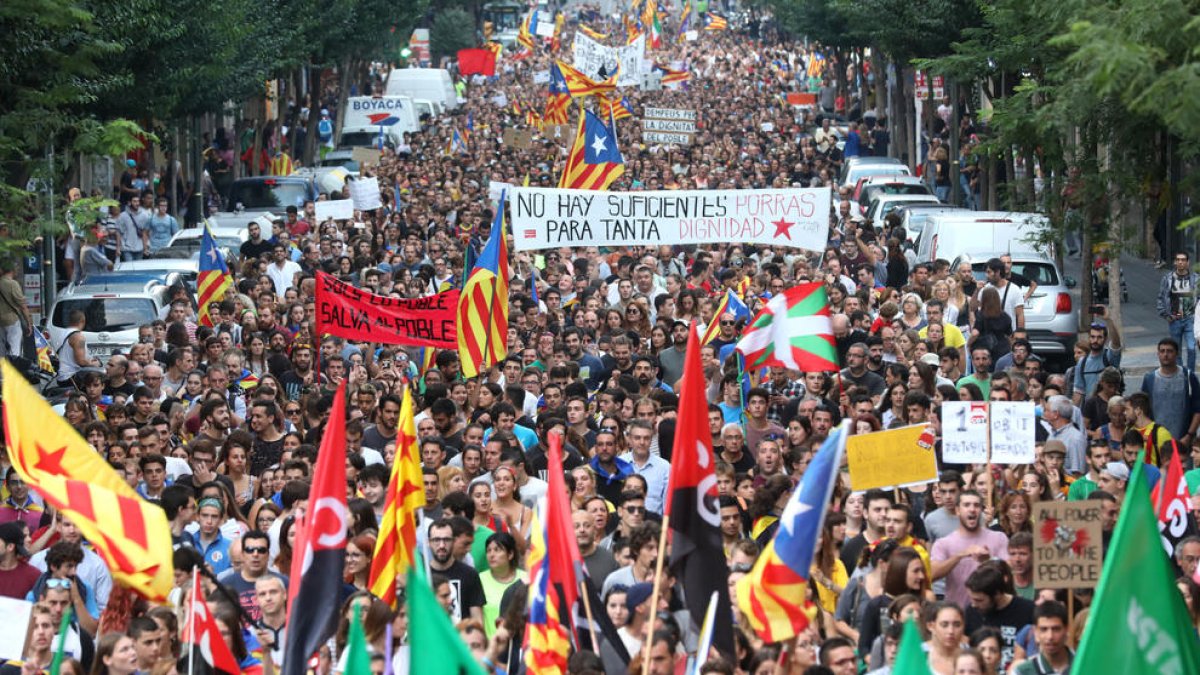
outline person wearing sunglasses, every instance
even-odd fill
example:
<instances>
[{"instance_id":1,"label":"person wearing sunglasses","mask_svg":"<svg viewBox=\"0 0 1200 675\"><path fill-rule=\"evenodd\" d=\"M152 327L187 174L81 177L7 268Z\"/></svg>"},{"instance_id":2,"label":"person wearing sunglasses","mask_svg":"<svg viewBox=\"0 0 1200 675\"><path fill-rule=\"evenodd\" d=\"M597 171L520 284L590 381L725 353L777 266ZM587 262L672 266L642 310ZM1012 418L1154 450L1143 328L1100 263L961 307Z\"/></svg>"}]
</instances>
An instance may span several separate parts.
<instances>
[{"instance_id":1,"label":"person wearing sunglasses","mask_svg":"<svg viewBox=\"0 0 1200 675\"><path fill-rule=\"evenodd\" d=\"M83 562L84 556L83 551L79 544L60 540L48 550L45 559L47 571L43 573L25 599L32 602L46 590L69 590L70 602L78 619L80 628L95 636L101 611L96 603L95 595L77 575L78 566Z\"/></svg>"},{"instance_id":2,"label":"person wearing sunglasses","mask_svg":"<svg viewBox=\"0 0 1200 675\"><path fill-rule=\"evenodd\" d=\"M279 578L286 585L286 578L268 569L270 542L267 534L259 530L251 530L242 536L241 541L243 560L240 569L229 569L218 577L218 581L236 595L243 610L252 621L259 621L262 617L262 609L256 602L256 585L259 579L266 577Z\"/></svg>"}]
</instances>

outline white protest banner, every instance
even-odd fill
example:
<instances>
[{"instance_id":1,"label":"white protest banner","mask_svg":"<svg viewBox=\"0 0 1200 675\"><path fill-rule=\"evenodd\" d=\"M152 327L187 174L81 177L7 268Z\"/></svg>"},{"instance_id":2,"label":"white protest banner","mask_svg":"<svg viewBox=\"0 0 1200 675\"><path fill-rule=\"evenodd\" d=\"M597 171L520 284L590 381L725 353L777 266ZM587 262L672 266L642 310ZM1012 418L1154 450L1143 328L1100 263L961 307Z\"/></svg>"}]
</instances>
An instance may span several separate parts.
<instances>
[{"instance_id":1,"label":"white protest banner","mask_svg":"<svg viewBox=\"0 0 1200 675\"><path fill-rule=\"evenodd\" d=\"M347 181L352 202L355 209L364 211L376 209L382 207L379 183L376 176Z\"/></svg>"},{"instance_id":2,"label":"white protest banner","mask_svg":"<svg viewBox=\"0 0 1200 675\"><path fill-rule=\"evenodd\" d=\"M537 22L535 29L535 34L540 37L553 38L556 25L553 13L546 11L538 11Z\"/></svg>"},{"instance_id":3,"label":"white protest banner","mask_svg":"<svg viewBox=\"0 0 1200 675\"><path fill-rule=\"evenodd\" d=\"M694 41L698 40L699 36L699 32L695 30L690 30L685 32L684 36L686 41Z\"/></svg>"},{"instance_id":4,"label":"white protest banner","mask_svg":"<svg viewBox=\"0 0 1200 675\"><path fill-rule=\"evenodd\" d=\"M697 113L693 110L646 107L643 111L642 119L643 141L649 143L687 145L691 143L691 135L696 132Z\"/></svg>"},{"instance_id":5,"label":"white protest banner","mask_svg":"<svg viewBox=\"0 0 1200 675\"><path fill-rule=\"evenodd\" d=\"M642 137L644 142L649 143L671 145L690 145L692 134L684 133L662 132L650 131L644 131Z\"/></svg>"},{"instance_id":6,"label":"white protest banner","mask_svg":"<svg viewBox=\"0 0 1200 675\"><path fill-rule=\"evenodd\" d=\"M540 70L533 73L533 84L548 84L550 81L550 70Z\"/></svg>"},{"instance_id":7,"label":"white protest banner","mask_svg":"<svg viewBox=\"0 0 1200 675\"><path fill-rule=\"evenodd\" d=\"M32 602L6 597L0 597L0 612L6 617L5 621L13 630L0 631L0 659L9 660L19 660L23 658L28 625L32 608Z\"/></svg>"},{"instance_id":8,"label":"white protest banner","mask_svg":"<svg viewBox=\"0 0 1200 675\"><path fill-rule=\"evenodd\" d=\"M605 46L578 30L575 34L573 46L573 65L589 77L594 79L598 78L602 68L608 78L620 68L617 80L617 86L636 86L642 83L642 68L645 51L645 35L640 35L632 44L616 47Z\"/></svg>"},{"instance_id":9,"label":"white protest banner","mask_svg":"<svg viewBox=\"0 0 1200 675\"><path fill-rule=\"evenodd\" d=\"M510 199L514 185L506 182L493 181L489 181L488 196L490 202L493 207L498 204L502 194L506 191Z\"/></svg>"},{"instance_id":10,"label":"white protest banner","mask_svg":"<svg viewBox=\"0 0 1200 675\"><path fill-rule=\"evenodd\" d=\"M353 199L341 199L343 200L322 201L318 201L314 203L317 223L324 222L328 219L341 220L348 220L353 218L354 204Z\"/></svg>"},{"instance_id":11,"label":"white protest banner","mask_svg":"<svg viewBox=\"0 0 1200 675\"><path fill-rule=\"evenodd\" d=\"M991 462L999 464L1020 464L1033 463L1035 459L1035 412L1033 402L1027 401L1019 402L997 401L991 403Z\"/></svg>"},{"instance_id":12,"label":"white protest banner","mask_svg":"<svg viewBox=\"0 0 1200 675\"><path fill-rule=\"evenodd\" d=\"M988 407L986 402L945 401L942 405L942 459L943 463L960 464L987 463Z\"/></svg>"},{"instance_id":13,"label":"white protest banner","mask_svg":"<svg viewBox=\"0 0 1200 675\"><path fill-rule=\"evenodd\" d=\"M513 189L510 201L515 248L519 250L535 250L558 247L698 244L734 241L764 245L777 245L821 251L827 241L831 195L829 188L800 188L744 190L647 191L627 193L548 188L522 187Z\"/></svg>"}]
</instances>

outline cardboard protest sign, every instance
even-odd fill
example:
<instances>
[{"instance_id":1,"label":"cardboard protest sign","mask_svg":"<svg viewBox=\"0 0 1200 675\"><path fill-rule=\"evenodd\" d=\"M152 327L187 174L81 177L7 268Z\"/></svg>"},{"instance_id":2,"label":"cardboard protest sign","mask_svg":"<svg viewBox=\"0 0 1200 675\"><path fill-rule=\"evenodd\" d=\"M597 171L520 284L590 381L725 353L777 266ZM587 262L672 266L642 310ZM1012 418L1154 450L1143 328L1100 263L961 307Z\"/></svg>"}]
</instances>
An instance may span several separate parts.
<instances>
[{"instance_id":1,"label":"cardboard protest sign","mask_svg":"<svg viewBox=\"0 0 1200 675\"><path fill-rule=\"evenodd\" d=\"M533 146L533 135L531 131L527 130L521 130L509 128L504 130L502 137L504 145L520 149L527 149Z\"/></svg>"},{"instance_id":2,"label":"cardboard protest sign","mask_svg":"<svg viewBox=\"0 0 1200 675\"><path fill-rule=\"evenodd\" d=\"M866 434L854 434L847 439L847 453L852 491L863 491L876 488L891 488L932 482L938 478L936 459L933 450L935 438L931 429L926 425L913 425L895 429Z\"/></svg>"},{"instance_id":3,"label":"cardboard protest sign","mask_svg":"<svg viewBox=\"0 0 1200 675\"><path fill-rule=\"evenodd\" d=\"M6 622L14 629L0 632L0 659L13 660L19 661L25 654L25 645L27 638L26 626L28 625L32 610L32 602L6 597L0 597L0 610L6 618Z\"/></svg>"},{"instance_id":4,"label":"cardboard protest sign","mask_svg":"<svg viewBox=\"0 0 1200 675\"><path fill-rule=\"evenodd\" d=\"M431 296L414 299L401 299L376 295L343 282L328 274L318 271L316 297L317 330L319 335L332 335L352 340L391 344L422 346L446 349L457 349L456 312L460 291L454 289Z\"/></svg>"},{"instance_id":5,"label":"cardboard protest sign","mask_svg":"<svg viewBox=\"0 0 1200 675\"><path fill-rule=\"evenodd\" d=\"M365 211L372 210L382 207L379 183L377 177L373 177L355 179L347 182L352 202L355 209Z\"/></svg>"},{"instance_id":6,"label":"cardboard protest sign","mask_svg":"<svg viewBox=\"0 0 1200 675\"><path fill-rule=\"evenodd\" d=\"M327 219L342 220L348 220L353 218L354 205L352 200L348 199L336 200L318 201L314 203L317 223L326 221Z\"/></svg>"},{"instance_id":7,"label":"cardboard protest sign","mask_svg":"<svg viewBox=\"0 0 1200 675\"><path fill-rule=\"evenodd\" d=\"M382 152L376 148L364 147L354 147L352 150L351 159L360 164L378 165Z\"/></svg>"},{"instance_id":8,"label":"cardboard protest sign","mask_svg":"<svg viewBox=\"0 0 1200 675\"><path fill-rule=\"evenodd\" d=\"M988 461L988 407L986 402L945 401L942 405L942 462L953 464L965 464L984 463Z\"/></svg>"},{"instance_id":9,"label":"cardboard protest sign","mask_svg":"<svg viewBox=\"0 0 1200 675\"><path fill-rule=\"evenodd\" d=\"M831 195L830 188L803 188L735 190L604 192L550 188L521 187L513 190L511 199L514 245L517 250L534 250L559 247L698 244L736 241L771 246L784 246L821 251L827 241Z\"/></svg>"},{"instance_id":10,"label":"cardboard protest sign","mask_svg":"<svg viewBox=\"0 0 1200 675\"><path fill-rule=\"evenodd\" d=\"M692 136L697 130L697 113L693 110L645 107L642 115L643 141L650 143L685 145L691 144Z\"/></svg>"},{"instance_id":11,"label":"cardboard protest sign","mask_svg":"<svg viewBox=\"0 0 1200 675\"><path fill-rule=\"evenodd\" d=\"M1092 588L1098 583L1103 566L1101 504L1099 500L1065 502L1051 501L1035 502L1032 517L1035 526L1033 557L1033 584L1036 588L1063 589Z\"/></svg>"},{"instance_id":12,"label":"cardboard protest sign","mask_svg":"<svg viewBox=\"0 0 1200 675\"><path fill-rule=\"evenodd\" d=\"M999 464L1018 464L1033 463L1035 459L1035 412L1033 402L1027 401L1019 402L997 401L991 403L990 421L991 425L991 462Z\"/></svg>"}]
</instances>

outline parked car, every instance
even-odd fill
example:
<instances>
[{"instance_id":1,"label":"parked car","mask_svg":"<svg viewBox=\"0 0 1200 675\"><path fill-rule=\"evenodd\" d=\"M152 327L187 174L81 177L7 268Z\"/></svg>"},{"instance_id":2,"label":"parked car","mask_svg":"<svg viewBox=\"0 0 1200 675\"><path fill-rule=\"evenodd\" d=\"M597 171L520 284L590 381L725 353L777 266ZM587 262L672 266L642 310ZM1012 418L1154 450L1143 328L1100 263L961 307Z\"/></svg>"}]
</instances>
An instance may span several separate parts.
<instances>
[{"instance_id":1,"label":"parked car","mask_svg":"<svg viewBox=\"0 0 1200 675\"><path fill-rule=\"evenodd\" d=\"M169 301L170 286L175 277L171 274L159 274L135 272L118 273L94 275L64 290L57 298L52 308L47 326L51 348L57 350L72 331L68 326L68 316L74 310L84 311L86 319L83 332L92 355L105 362L111 355L125 352L138 341L138 328L159 318L161 310Z\"/></svg>"},{"instance_id":2,"label":"parked car","mask_svg":"<svg viewBox=\"0 0 1200 675\"><path fill-rule=\"evenodd\" d=\"M935 215L952 211L968 211L952 204L940 203L925 203L906 203L898 205L894 211L900 218L900 225L905 231L905 239L915 245L919 240L920 235L929 219Z\"/></svg>"},{"instance_id":3,"label":"parked car","mask_svg":"<svg viewBox=\"0 0 1200 675\"><path fill-rule=\"evenodd\" d=\"M865 215L868 207L874 197L881 194L898 195L934 195L929 187L918 177L901 175L890 175L886 176L871 176L859 181L856 192L852 197L852 210L856 205L860 214Z\"/></svg>"},{"instance_id":4,"label":"parked car","mask_svg":"<svg viewBox=\"0 0 1200 675\"><path fill-rule=\"evenodd\" d=\"M317 201L318 191L313 177L299 176L259 176L236 179L231 187L227 206L229 210L220 212L211 218L214 226L222 228L246 228L249 222L261 215L270 213L282 215L289 205L301 209L307 200Z\"/></svg>"},{"instance_id":5,"label":"parked car","mask_svg":"<svg viewBox=\"0 0 1200 675\"><path fill-rule=\"evenodd\" d=\"M1073 356L1073 347L1077 339L1078 311L1070 290L1076 285L1075 280L1062 274L1052 259L1040 253L1013 253L1012 271L1029 279L1038 285L1024 305L1025 326L1035 354L1045 359L1052 359L1065 368ZM973 276L980 282L986 282L986 263L989 258L1001 255L1002 251L990 255L973 257L963 257L953 261L952 270L965 260L970 260Z\"/></svg>"},{"instance_id":6,"label":"parked car","mask_svg":"<svg viewBox=\"0 0 1200 675\"><path fill-rule=\"evenodd\" d=\"M860 178L867 176L911 175L911 170L898 159L889 157L867 156L859 156L847 159L843 165L841 174L839 178L839 185L845 187L854 187Z\"/></svg>"},{"instance_id":7,"label":"parked car","mask_svg":"<svg viewBox=\"0 0 1200 675\"><path fill-rule=\"evenodd\" d=\"M873 200L868 204L865 214L866 219L874 225L881 225L885 217L899 206L904 204L921 203L940 203L935 196L928 194L877 194Z\"/></svg>"}]
</instances>

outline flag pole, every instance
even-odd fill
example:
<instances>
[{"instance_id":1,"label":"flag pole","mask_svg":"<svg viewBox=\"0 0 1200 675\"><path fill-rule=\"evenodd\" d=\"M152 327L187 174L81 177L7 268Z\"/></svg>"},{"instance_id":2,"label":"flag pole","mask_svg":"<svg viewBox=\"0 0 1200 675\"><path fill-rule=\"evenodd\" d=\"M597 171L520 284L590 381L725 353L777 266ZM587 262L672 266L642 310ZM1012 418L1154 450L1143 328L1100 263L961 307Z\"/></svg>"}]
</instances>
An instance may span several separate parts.
<instances>
[{"instance_id":1,"label":"flag pole","mask_svg":"<svg viewBox=\"0 0 1200 675\"><path fill-rule=\"evenodd\" d=\"M670 513L664 513L663 517L659 540L655 571L652 586L651 605L649 621L649 637L645 642L642 670L643 675L649 675L650 655L653 644L654 625L657 617L657 609L668 533L670 525Z\"/></svg>"},{"instance_id":2,"label":"flag pole","mask_svg":"<svg viewBox=\"0 0 1200 675\"><path fill-rule=\"evenodd\" d=\"M593 648L599 654L598 646L599 644L595 629L594 620L590 604L589 595L586 584L587 580L580 580L580 586L581 596L589 626L588 626Z\"/></svg>"},{"instance_id":3,"label":"flag pole","mask_svg":"<svg viewBox=\"0 0 1200 675\"><path fill-rule=\"evenodd\" d=\"M192 593L188 607L188 624L189 646L188 675L195 675L195 647L196 643L195 628L195 613L196 595L198 591L199 567L197 566L193 568L193 578Z\"/></svg>"}]
</instances>

